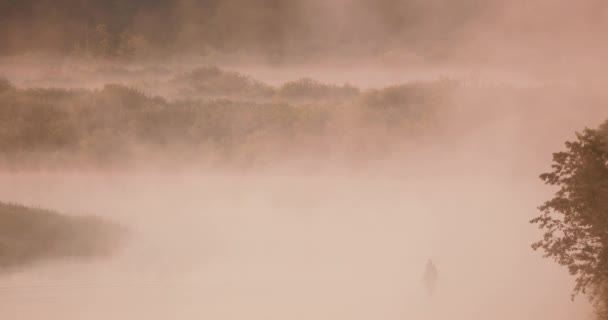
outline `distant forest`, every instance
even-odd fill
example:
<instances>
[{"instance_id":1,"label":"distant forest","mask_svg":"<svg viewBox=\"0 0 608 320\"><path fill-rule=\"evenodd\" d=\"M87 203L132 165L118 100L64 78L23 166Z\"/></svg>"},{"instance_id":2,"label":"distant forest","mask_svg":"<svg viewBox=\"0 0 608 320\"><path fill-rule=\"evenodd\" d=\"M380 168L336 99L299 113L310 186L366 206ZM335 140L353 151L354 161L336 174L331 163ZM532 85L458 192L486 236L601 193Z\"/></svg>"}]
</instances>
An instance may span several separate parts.
<instances>
[{"instance_id":1,"label":"distant forest","mask_svg":"<svg viewBox=\"0 0 608 320\"><path fill-rule=\"evenodd\" d=\"M480 59L510 46L530 49L549 48L548 52L571 50L588 46L600 46L607 23L608 3L602 0L561 1L543 0L523 1L475 0L163 0L4 0L0 2L0 55L15 55L27 53L52 53L62 56L69 54L108 58L141 58L147 56L162 57L178 53L207 56L231 54L246 57L260 57L278 62L301 59L359 57L404 55L434 61L461 55L470 59Z\"/></svg>"},{"instance_id":2,"label":"distant forest","mask_svg":"<svg viewBox=\"0 0 608 320\"><path fill-rule=\"evenodd\" d=\"M434 42L456 38L477 13L483 11L484 1L468 0L453 2L434 0L378 0L374 1L358 0L323 1L318 0L145 0L3 0L0 4L0 55L42 51L62 54L87 50L96 55L109 56L132 55L135 51L165 53L186 49L201 53L208 51L252 53L279 57L290 54L322 54L326 52L351 52L356 51L369 52L406 45L410 48L428 51Z\"/></svg>"}]
</instances>

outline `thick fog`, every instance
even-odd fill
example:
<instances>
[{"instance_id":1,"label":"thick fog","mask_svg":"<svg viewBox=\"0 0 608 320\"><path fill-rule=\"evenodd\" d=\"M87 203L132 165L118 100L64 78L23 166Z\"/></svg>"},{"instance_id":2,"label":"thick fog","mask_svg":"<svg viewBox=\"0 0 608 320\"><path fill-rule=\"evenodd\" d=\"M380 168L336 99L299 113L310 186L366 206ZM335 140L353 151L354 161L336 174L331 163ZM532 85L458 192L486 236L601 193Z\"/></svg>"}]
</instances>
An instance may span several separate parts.
<instances>
[{"instance_id":1,"label":"thick fog","mask_svg":"<svg viewBox=\"0 0 608 320\"><path fill-rule=\"evenodd\" d=\"M353 166L346 162L309 168L283 166L252 170L213 170L191 167L160 171L3 172L0 193L3 199L73 214L96 214L126 225L130 231L128 244L111 258L88 261L55 262L1 275L0 301L4 313L15 319L35 319L48 316L59 319L204 318L227 319L249 318L344 319L382 318L387 319L567 319L583 317L589 313L585 298L570 301L571 280L565 271L531 250L530 245L540 234L528 222L539 204L552 192L538 183L536 175L547 167L549 155L578 129L608 115L604 108L541 108L535 111L479 110L470 106L450 111L445 123L468 128L457 139L449 134L458 130L447 127L447 134L424 137L406 154L399 154L373 165ZM428 297L422 283L425 261L433 258L440 274L436 296Z\"/></svg>"},{"instance_id":2,"label":"thick fog","mask_svg":"<svg viewBox=\"0 0 608 320\"><path fill-rule=\"evenodd\" d=\"M3 195L16 201L74 212L102 215L127 225L131 232L130 243L112 258L86 262L58 262L2 276L2 302L3 312L13 318L34 319L49 315L64 319L146 318L161 319L172 317L191 319L210 317L221 319L251 318L256 319L289 317L299 319L367 318L470 319L539 319L569 319L587 314L584 298L571 303L569 293L572 283L565 271L531 251L528 246L538 235L526 221L543 193L526 186L531 179L516 179L500 174L481 175L487 170L462 169L461 174L448 174L439 170L426 171L423 165L418 171L387 176L325 174L321 176L282 173L278 175L205 173L111 175L107 174L21 174L3 177ZM438 293L429 299L421 282L427 258L433 258L439 270Z\"/></svg>"},{"instance_id":3,"label":"thick fog","mask_svg":"<svg viewBox=\"0 0 608 320\"><path fill-rule=\"evenodd\" d=\"M537 208L554 192L537 178L550 167L551 156L585 127L596 127L608 118L603 33L607 25L608 6L602 1L376 1L188 1L77 1L65 0L54 3L28 1L0 3L0 201L51 209L67 215L98 216L126 227L128 236L112 255L89 259L51 259L32 265L0 269L0 309L5 319L207 319L222 320L491 319L546 320L591 319L592 309L585 295L570 300L574 282L567 270L529 247L543 235L528 221L538 214ZM428 295L423 280L427 260L433 260L439 273L435 295Z\"/></svg>"}]
</instances>

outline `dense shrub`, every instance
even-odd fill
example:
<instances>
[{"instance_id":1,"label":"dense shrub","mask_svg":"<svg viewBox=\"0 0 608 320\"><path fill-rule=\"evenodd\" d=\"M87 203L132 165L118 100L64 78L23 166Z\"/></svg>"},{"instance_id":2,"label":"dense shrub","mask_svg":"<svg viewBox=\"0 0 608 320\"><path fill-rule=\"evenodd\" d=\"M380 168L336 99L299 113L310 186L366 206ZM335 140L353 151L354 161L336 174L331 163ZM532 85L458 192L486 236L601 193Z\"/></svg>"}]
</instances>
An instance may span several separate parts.
<instances>
[{"instance_id":1,"label":"dense shrub","mask_svg":"<svg viewBox=\"0 0 608 320\"><path fill-rule=\"evenodd\" d=\"M0 203L0 268L4 268L29 264L50 259L84 257L91 257L107 254L114 250L124 236L124 232L121 227L95 217L75 217L65 216L53 211L33 208L12 204Z\"/></svg>"}]
</instances>

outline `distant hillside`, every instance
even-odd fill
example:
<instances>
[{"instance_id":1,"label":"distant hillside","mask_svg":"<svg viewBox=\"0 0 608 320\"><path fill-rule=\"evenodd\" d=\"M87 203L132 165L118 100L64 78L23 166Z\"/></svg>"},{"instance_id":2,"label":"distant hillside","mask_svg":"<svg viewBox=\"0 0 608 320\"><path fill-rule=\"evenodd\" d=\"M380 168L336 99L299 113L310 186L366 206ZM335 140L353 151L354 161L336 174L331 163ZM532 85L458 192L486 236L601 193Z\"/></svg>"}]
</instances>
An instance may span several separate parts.
<instances>
[{"instance_id":1,"label":"distant hillside","mask_svg":"<svg viewBox=\"0 0 608 320\"><path fill-rule=\"evenodd\" d=\"M95 217L78 217L66 216L53 211L26 207L20 205L0 203L0 269L21 266L52 259L93 257L108 254L117 246L121 233L121 229L115 225Z\"/></svg>"}]
</instances>

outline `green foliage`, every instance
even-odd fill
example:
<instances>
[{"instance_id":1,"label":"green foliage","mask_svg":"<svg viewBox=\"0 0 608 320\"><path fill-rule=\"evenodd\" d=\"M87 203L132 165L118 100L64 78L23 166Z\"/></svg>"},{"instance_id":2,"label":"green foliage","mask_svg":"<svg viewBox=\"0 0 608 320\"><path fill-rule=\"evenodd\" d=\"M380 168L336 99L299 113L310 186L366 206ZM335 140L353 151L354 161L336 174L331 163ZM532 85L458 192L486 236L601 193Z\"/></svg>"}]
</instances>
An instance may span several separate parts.
<instances>
[{"instance_id":1,"label":"green foliage","mask_svg":"<svg viewBox=\"0 0 608 320\"><path fill-rule=\"evenodd\" d=\"M178 75L171 80L171 84L177 86L180 94L190 96L210 97L214 98L223 97L236 97L252 99L259 98L269 98L275 93L273 88L261 82L235 72L230 72L224 71L216 67L205 67L198 68L186 73Z\"/></svg>"},{"instance_id":2,"label":"green foliage","mask_svg":"<svg viewBox=\"0 0 608 320\"><path fill-rule=\"evenodd\" d=\"M371 108L378 109L400 109L408 111L414 110L417 106L424 105L427 99L432 97L429 93L430 85L428 88L422 84L409 84L405 85L401 85L393 86L381 89L372 90L363 96L363 103Z\"/></svg>"},{"instance_id":3,"label":"green foliage","mask_svg":"<svg viewBox=\"0 0 608 320\"><path fill-rule=\"evenodd\" d=\"M13 88L10 83L4 86L10 89L0 93L0 162L22 165L37 162L69 166L80 163L88 165L112 165L140 159L135 157L153 153L179 152L182 156L200 160L218 156L227 162L234 159L269 157L268 153L277 152L302 143L314 146L313 139L328 141L337 137L349 140L351 145L361 145L363 140L378 146L379 133L390 127L391 133L383 139L395 141L395 135L408 135L420 125L431 123L431 118L447 91L441 82L391 88L360 93L355 87L326 85L310 80L293 82L276 89L247 77L215 68L201 68L174 78L167 84L198 89L194 95L201 100L168 100L162 97L149 96L139 89L109 83L100 90L30 89Z\"/></svg>"},{"instance_id":4,"label":"green foliage","mask_svg":"<svg viewBox=\"0 0 608 320\"><path fill-rule=\"evenodd\" d=\"M38 262L49 259L85 257L91 257L108 254L119 244L124 232L122 228L110 223L94 217L69 217L50 210L31 208L19 205L4 203L0 202L0 268L14 267Z\"/></svg>"},{"instance_id":5,"label":"green foliage","mask_svg":"<svg viewBox=\"0 0 608 320\"><path fill-rule=\"evenodd\" d=\"M285 83L278 91L278 96L289 99L310 99L314 100L321 99L346 99L355 97L360 93L358 88L352 86L347 84L342 86L323 84L315 80L308 78L303 78L296 81Z\"/></svg>"},{"instance_id":6,"label":"green foliage","mask_svg":"<svg viewBox=\"0 0 608 320\"><path fill-rule=\"evenodd\" d=\"M605 285L608 279L608 148L607 122L597 130L587 129L576 135L578 140L566 142L566 151L553 153L552 171L539 176L545 183L559 188L554 197L539 207L542 214L530 221L537 224L545 233L541 240L532 245L535 250L542 249L546 256L555 259L558 263L567 267L569 271L577 279L573 294L588 293L592 299L599 297L598 301L601 305L606 298Z\"/></svg>"}]
</instances>

